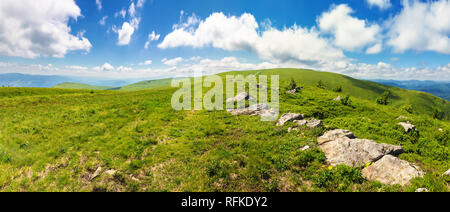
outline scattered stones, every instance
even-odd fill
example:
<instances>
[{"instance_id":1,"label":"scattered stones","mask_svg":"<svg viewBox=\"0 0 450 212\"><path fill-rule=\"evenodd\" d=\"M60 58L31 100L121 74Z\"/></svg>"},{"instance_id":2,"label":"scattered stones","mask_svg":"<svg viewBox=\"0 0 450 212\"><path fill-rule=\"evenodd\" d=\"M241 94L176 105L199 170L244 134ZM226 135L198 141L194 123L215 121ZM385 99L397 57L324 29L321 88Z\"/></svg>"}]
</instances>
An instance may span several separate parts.
<instances>
[{"instance_id":1,"label":"scattered stones","mask_svg":"<svg viewBox=\"0 0 450 212\"><path fill-rule=\"evenodd\" d=\"M313 118L312 118L308 120L295 120L294 122L298 124L300 126L305 126L305 125L310 128L314 128L319 126L322 125L322 121L321 120L317 120Z\"/></svg>"},{"instance_id":2,"label":"scattered stones","mask_svg":"<svg viewBox=\"0 0 450 212\"><path fill-rule=\"evenodd\" d=\"M113 169L105 171L105 174L110 175L114 175L117 171Z\"/></svg>"},{"instance_id":3,"label":"scattered stones","mask_svg":"<svg viewBox=\"0 0 450 212\"><path fill-rule=\"evenodd\" d=\"M357 138L353 133L348 130L340 129L336 129L334 130L328 131L322 135L323 136L317 138L317 140L319 144L320 145L327 142L335 140L339 138L346 137L351 138L349 139Z\"/></svg>"},{"instance_id":4,"label":"scattered stones","mask_svg":"<svg viewBox=\"0 0 450 212\"><path fill-rule=\"evenodd\" d=\"M401 122L397 124L400 125L404 128L404 129L406 133L408 133L413 130L417 132L418 132L418 131L415 126L411 124L408 122Z\"/></svg>"},{"instance_id":5,"label":"scattered stones","mask_svg":"<svg viewBox=\"0 0 450 212\"><path fill-rule=\"evenodd\" d=\"M369 180L375 180L385 184L391 185L395 184L404 185L408 183L412 179L418 177L423 177L424 173L420 168L406 161L397 158L391 155L386 155L372 165L367 167L362 170L362 176Z\"/></svg>"},{"instance_id":6,"label":"scattered stones","mask_svg":"<svg viewBox=\"0 0 450 212\"><path fill-rule=\"evenodd\" d=\"M311 148L309 147L311 146L306 145L308 146L306 146L302 148L301 147L301 151L305 151Z\"/></svg>"},{"instance_id":7,"label":"scattered stones","mask_svg":"<svg viewBox=\"0 0 450 212\"><path fill-rule=\"evenodd\" d=\"M334 140L324 143L323 143L318 147L326 154L327 162L334 166L337 165L342 164L355 167L359 167L371 162L374 162L386 155L391 154L398 154L403 151L402 147L387 144L383 144L375 142L371 140L363 139L351 139L347 137L341 137Z\"/></svg>"},{"instance_id":8,"label":"scattered stones","mask_svg":"<svg viewBox=\"0 0 450 212\"><path fill-rule=\"evenodd\" d=\"M241 93L236 96L235 97L226 99L226 102L238 102L246 100L254 100L254 98L250 96L248 92L245 92Z\"/></svg>"},{"instance_id":9,"label":"scattered stones","mask_svg":"<svg viewBox=\"0 0 450 212\"><path fill-rule=\"evenodd\" d=\"M304 88L302 87L297 87L294 89L286 91L286 93L294 95L296 95L297 92L302 90Z\"/></svg>"},{"instance_id":10,"label":"scattered stones","mask_svg":"<svg viewBox=\"0 0 450 212\"><path fill-rule=\"evenodd\" d=\"M94 179L99 176L102 170L103 169L99 166L94 173L90 176L90 180L92 181Z\"/></svg>"},{"instance_id":11,"label":"scattered stones","mask_svg":"<svg viewBox=\"0 0 450 212\"><path fill-rule=\"evenodd\" d=\"M422 192L428 192L428 189L424 188L419 188L414 192L419 192L417 193Z\"/></svg>"},{"instance_id":12,"label":"scattered stones","mask_svg":"<svg viewBox=\"0 0 450 212\"><path fill-rule=\"evenodd\" d=\"M229 109L227 111L234 115L249 115L254 116L258 115L265 116L272 116L276 114L267 104L256 104L247 108Z\"/></svg>"},{"instance_id":13,"label":"scattered stones","mask_svg":"<svg viewBox=\"0 0 450 212\"><path fill-rule=\"evenodd\" d=\"M297 120L301 120L305 117L304 116L303 114L292 113L289 113L282 115L278 121L276 125L277 126L283 126L286 122L291 121Z\"/></svg>"},{"instance_id":14,"label":"scattered stones","mask_svg":"<svg viewBox=\"0 0 450 212\"><path fill-rule=\"evenodd\" d=\"M450 169L446 171L443 175L450 176Z\"/></svg>"},{"instance_id":15,"label":"scattered stones","mask_svg":"<svg viewBox=\"0 0 450 212\"><path fill-rule=\"evenodd\" d=\"M332 100L335 101L341 101L342 97L340 96L339 96L334 99Z\"/></svg>"}]
</instances>

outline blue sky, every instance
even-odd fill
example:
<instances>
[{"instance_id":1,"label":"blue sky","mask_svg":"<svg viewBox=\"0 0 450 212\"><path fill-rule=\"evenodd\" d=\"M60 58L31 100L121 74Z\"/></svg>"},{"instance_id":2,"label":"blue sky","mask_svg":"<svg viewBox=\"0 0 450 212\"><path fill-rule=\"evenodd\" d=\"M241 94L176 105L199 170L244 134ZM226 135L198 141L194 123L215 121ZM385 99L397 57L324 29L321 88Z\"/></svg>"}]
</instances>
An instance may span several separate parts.
<instances>
[{"instance_id":1,"label":"blue sky","mask_svg":"<svg viewBox=\"0 0 450 212\"><path fill-rule=\"evenodd\" d=\"M448 0L423 1L415 0L323 0L319 1L301 0L260 0L256 1L240 0L46 0L39 1L27 0L1 0L0 5L0 52L0 73L20 72L30 74L92 76L120 78L141 78L188 75L199 69L206 74L224 71L284 67L307 68L340 73L359 78L414 79L450 80L450 4Z\"/></svg>"}]
</instances>

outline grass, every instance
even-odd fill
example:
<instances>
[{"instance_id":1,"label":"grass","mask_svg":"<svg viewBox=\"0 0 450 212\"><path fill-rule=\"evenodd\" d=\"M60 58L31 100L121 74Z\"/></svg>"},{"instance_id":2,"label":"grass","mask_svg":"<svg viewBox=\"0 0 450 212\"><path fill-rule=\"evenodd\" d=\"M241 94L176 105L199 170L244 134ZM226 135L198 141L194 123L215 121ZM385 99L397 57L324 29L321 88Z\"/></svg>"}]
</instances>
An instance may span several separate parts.
<instances>
[{"instance_id":1,"label":"grass","mask_svg":"<svg viewBox=\"0 0 450 212\"><path fill-rule=\"evenodd\" d=\"M61 88L78 89L82 89L99 90L106 90L114 88L111 86L96 86L85 84L80 83L76 83L64 82L66 83L61 83L53 87L54 88Z\"/></svg>"},{"instance_id":2,"label":"grass","mask_svg":"<svg viewBox=\"0 0 450 212\"><path fill-rule=\"evenodd\" d=\"M410 115L395 104L379 105L374 101L384 87L374 84L363 85L365 81L359 81L336 75L336 85L326 79L322 80L329 89L317 89L315 79L307 80L309 71L287 70L267 70L264 74L280 74L280 88L285 87L293 76L304 88L300 94L295 96L280 92L280 113L297 112L323 120L325 127L288 133L286 127L276 127L274 122L261 122L259 117L234 116L224 111L174 111L171 107L171 96L178 89L167 87L156 87L148 90L130 91L104 91L20 88L20 92L10 88L0 88L0 144L0 191L6 191L413 191L422 186L431 191L449 191L449 177L441 176L450 166L449 153L450 121L437 120L426 114L415 111ZM327 129L340 128L351 130L359 137L392 144L402 145L406 151L400 158L415 163L427 172L426 177L413 180L408 186L388 186L375 182L368 182L361 177L360 169L339 166L329 169L324 155L316 146L316 138ZM405 134L397 119L400 115L407 116L420 131L420 135ZM365 97L358 97L355 91L348 90L351 82L359 84L362 93L368 87L375 89ZM332 101L337 95L350 94L348 105ZM103 173L91 181L91 176L100 165ZM342 94L332 91L338 84L343 86ZM391 92L400 96L403 91L390 88ZM104 171L113 169L117 171L114 175L108 175ZM307 152L299 150L306 145L312 146ZM232 72L246 75L252 72ZM405 92L414 98L418 94ZM424 94L423 99L433 98ZM449 102L443 102L443 107L447 106Z\"/></svg>"}]
</instances>

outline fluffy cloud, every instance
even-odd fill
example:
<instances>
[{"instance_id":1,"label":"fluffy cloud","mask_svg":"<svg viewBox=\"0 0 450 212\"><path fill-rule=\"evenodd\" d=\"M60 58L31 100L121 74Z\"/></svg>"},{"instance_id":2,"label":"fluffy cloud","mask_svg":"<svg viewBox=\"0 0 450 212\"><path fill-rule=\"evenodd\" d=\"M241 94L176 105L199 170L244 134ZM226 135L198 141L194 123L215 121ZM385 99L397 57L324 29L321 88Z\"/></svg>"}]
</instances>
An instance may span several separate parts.
<instances>
[{"instance_id":1,"label":"fluffy cloud","mask_svg":"<svg viewBox=\"0 0 450 212\"><path fill-rule=\"evenodd\" d=\"M100 25L104 26L106 24L106 20L108 17L109 16L106 16L102 17L102 18L99 22Z\"/></svg>"},{"instance_id":2,"label":"fluffy cloud","mask_svg":"<svg viewBox=\"0 0 450 212\"><path fill-rule=\"evenodd\" d=\"M28 58L36 58L41 56L52 57L62 57L70 51L79 50L89 51L92 46L88 39L80 33L76 36L72 35L68 22L70 18L77 19L81 14L80 9L73 0L42 0L38 1L32 0L24 0L20 1L14 0L2 0L0 3L0 56L12 56Z\"/></svg>"},{"instance_id":3,"label":"fluffy cloud","mask_svg":"<svg viewBox=\"0 0 450 212\"><path fill-rule=\"evenodd\" d=\"M145 0L138 0L136 6L138 8L142 8L145 2Z\"/></svg>"},{"instance_id":4,"label":"fluffy cloud","mask_svg":"<svg viewBox=\"0 0 450 212\"><path fill-rule=\"evenodd\" d=\"M166 58L162 59L162 61L165 65L172 66L176 66L180 63L184 61L184 58L180 57L176 57L178 58L168 59Z\"/></svg>"},{"instance_id":5,"label":"fluffy cloud","mask_svg":"<svg viewBox=\"0 0 450 212\"><path fill-rule=\"evenodd\" d=\"M382 10L386 9L390 7L391 7L391 3L390 0L366 0L366 1L370 7L376 6Z\"/></svg>"},{"instance_id":6,"label":"fluffy cloud","mask_svg":"<svg viewBox=\"0 0 450 212\"><path fill-rule=\"evenodd\" d=\"M146 48L144 49L147 49L152 41L156 41L159 40L160 36L160 34L156 34L155 31L151 31L153 32L148 35L148 39L147 42L146 42L144 47Z\"/></svg>"},{"instance_id":7,"label":"fluffy cloud","mask_svg":"<svg viewBox=\"0 0 450 212\"><path fill-rule=\"evenodd\" d=\"M191 16L186 23L174 25L174 30L165 37L158 47L162 49L173 48L183 46L190 46L196 48L212 46L212 47L231 51L251 51L263 58L282 62L291 60L298 61L316 62L320 61L341 59L345 57L342 51L332 47L326 39L320 37L318 32L313 29L306 29L295 26L281 30L269 27L262 34L258 33L259 26L253 15L245 13L239 17L233 16L226 16L222 13L214 13L204 20L199 20L195 16Z\"/></svg>"},{"instance_id":8,"label":"fluffy cloud","mask_svg":"<svg viewBox=\"0 0 450 212\"><path fill-rule=\"evenodd\" d=\"M102 4L101 0L96 0L96 4L99 11L102 10Z\"/></svg>"},{"instance_id":9,"label":"fluffy cloud","mask_svg":"<svg viewBox=\"0 0 450 212\"><path fill-rule=\"evenodd\" d=\"M407 50L432 51L446 54L450 54L450 0L445 0L422 2L417 1L403 0L403 10L391 20L388 22L389 28L388 36L389 38L387 44L393 47L394 51L399 52L403 52Z\"/></svg>"},{"instance_id":10,"label":"fluffy cloud","mask_svg":"<svg viewBox=\"0 0 450 212\"><path fill-rule=\"evenodd\" d=\"M367 48L366 53L367 54L377 54L381 52L382 50L382 44L380 43L378 43L376 44L371 47Z\"/></svg>"},{"instance_id":11,"label":"fluffy cloud","mask_svg":"<svg viewBox=\"0 0 450 212\"><path fill-rule=\"evenodd\" d=\"M93 70L100 71L113 71L115 69L113 65L112 67L112 65L108 63L104 63L103 65L99 67L97 66L98 67L93 67Z\"/></svg>"},{"instance_id":12,"label":"fluffy cloud","mask_svg":"<svg viewBox=\"0 0 450 212\"><path fill-rule=\"evenodd\" d=\"M320 30L326 33L331 33L334 37L334 41L335 45L349 51L357 50L379 41L380 33L380 27L375 24L370 25L364 20L359 19L351 16L353 11L347 4L342 4L337 6L332 6L331 10L322 14L318 19L318 23ZM379 53L381 45L374 47ZM370 52L375 52L373 48Z\"/></svg>"},{"instance_id":13,"label":"fluffy cloud","mask_svg":"<svg viewBox=\"0 0 450 212\"><path fill-rule=\"evenodd\" d=\"M127 45L129 44L131 40L131 36L132 36L135 30L135 28L131 26L128 22L124 22L122 26L122 28L117 30L118 36L118 45Z\"/></svg>"},{"instance_id":14,"label":"fluffy cloud","mask_svg":"<svg viewBox=\"0 0 450 212\"><path fill-rule=\"evenodd\" d=\"M152 60L147 60L138 64L142 66L145 65L151 65L152 64Z\"/></svg>"}]
</instances>

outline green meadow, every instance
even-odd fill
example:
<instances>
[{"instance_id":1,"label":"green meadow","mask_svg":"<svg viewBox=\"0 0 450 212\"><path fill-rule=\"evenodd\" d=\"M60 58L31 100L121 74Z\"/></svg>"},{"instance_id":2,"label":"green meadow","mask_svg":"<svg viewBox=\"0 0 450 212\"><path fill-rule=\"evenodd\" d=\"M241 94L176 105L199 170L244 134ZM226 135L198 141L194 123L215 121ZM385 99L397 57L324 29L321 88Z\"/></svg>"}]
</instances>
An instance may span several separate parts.
<instances>
[{"instance_id":1,"label":"green meadow","mask_svg":"<svg viewBox=\"0 0 450 212\"><path fill-rule=\"evenodd\" d=\"M305 116L323 120L323 127L292 132L286 131L289 126L277 127L274 122L262 122L257 116L235 116L225 111L174 111L171 106L172 94L179 89L170 87L170 80L147 81L115 89L64 84L63 88L0 88L0 191L212 191L261 191L265 192L336 191L414 191L418 188L426 188L430 191L450 191L450 177L441 175L450 168L450 102L426 93L385 86L332 73L293 69L275 69L269 70L223 73L219 76L243 74L280 75L280 115L288 112L305 114ZM407 186L389 186L366 180L361 176L361 169L344 166L329 167L324 154L317 148L316 138L329 129L348 129L359 137L390 144L401 145L406 151L398 157L416 164L426 172L425 177L413 179ZM400 115L406 117L419 129L420 134L408 134L398 124ZM292 79L304 88L296 95L285 94L286 87ZM389 93L385 105L376 102L385 92ZM347 101L333 101L337 96L348 97ZM300 149L307 145L312 147L304 152Z\"/></svg>"}]
</instances>

